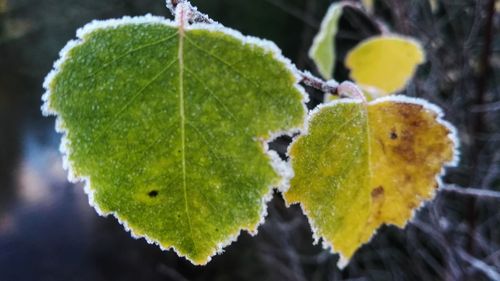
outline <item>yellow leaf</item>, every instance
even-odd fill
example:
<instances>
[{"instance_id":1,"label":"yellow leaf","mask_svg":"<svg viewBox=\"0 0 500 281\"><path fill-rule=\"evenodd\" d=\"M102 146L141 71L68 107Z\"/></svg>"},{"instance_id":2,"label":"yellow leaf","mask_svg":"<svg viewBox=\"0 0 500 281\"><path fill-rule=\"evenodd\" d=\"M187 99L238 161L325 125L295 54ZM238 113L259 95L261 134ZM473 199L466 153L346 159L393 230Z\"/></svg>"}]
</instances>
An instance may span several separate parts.
<instances>
[{"instance_id":1,"label":"yellow leaf","mask_svg":"<svg viewBox=\"0 0 500 281\"><path fill-rule=\"evenodd\" d=\"M374 0L362 0L363 6L370 12L374 11L373 10L374 4Z\"/></svg>"},{"instance_id":2,"label":"yellow leaf","mask_svg":"<svg viewBox=\"0 0 500 281\"><path fill-rule=\"evenodd\" d=\"M7 1L5 0L0 0L0 14L4 13L5 11L6 13L7 7Z\"/></svg>"},{"instance_id":3,"label":"yellow leaf","mask_svg":"<svg viewBox=\"0 0 500 281\"><path fill-rule=\"evenodd\" d=\"M433 13L437 11L438 7L439 4L437 0L429 0L429 4L431 8L431 10Z\"/></svg>"},{"instance_id":4,"label":"yellow leaf","mask_svg":"<svg viewBox=\"0 0 500 281\"><path fill-rule=\"evenodd\" d=\"M377 228L383 224L393 224L403 228L423 201L432 198L435 190L439 184L439 176L444 166L454 164L456 160L454 130L452 126L441 119L440 109L421 100L398 96L390 96L367 103L351 100L338 100L322 106L310 115L307 134L298 137L292 144L289 152L294 173L289 189L284 196L288 204L300 203L304 212L309 218L316 241L321 237L325 246L330 246L342 256L338 266L344 266L360 246L370 240Z\"/></svg>"},{"instance_id":5,"label":"yellow leaf","mask_svg":"<svg viewBox=\"0 0 500 281\"><path fill-rule=\"evenodd\" d=\"M418 65L424 62L425 55L420 43L412 39L393 35L389 36L383 35L370 38L362 42L349 52L346 58L345 64L351 71L350 75L353 80L374 97L382 96L394 93L403 89L407 83L413 76Z\"/></svg>"}]
</instances>

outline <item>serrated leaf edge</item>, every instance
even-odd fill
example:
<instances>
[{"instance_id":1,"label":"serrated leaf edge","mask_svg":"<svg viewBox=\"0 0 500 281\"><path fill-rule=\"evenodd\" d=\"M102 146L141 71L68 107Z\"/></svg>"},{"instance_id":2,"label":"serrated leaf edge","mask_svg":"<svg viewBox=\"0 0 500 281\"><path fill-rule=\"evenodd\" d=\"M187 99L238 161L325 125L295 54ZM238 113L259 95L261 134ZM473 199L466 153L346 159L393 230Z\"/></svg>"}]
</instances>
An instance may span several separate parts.
<instances>
[{"instance_id":1,"label":"serrated leaf edge","mask_svg":"<svg viewBox=\"0 0 500 281\"><path fill-rule=\"evenodd\" d=\"M84 182L84 192L88 195L89 205L93 207L100 216L106 217L111 215L136 239L144 238L147 243L156 245L164 251L172 250L178 255L185 258L195 265L204 265L211 261L212 257L223 252L224 248L237 240L243 229L253 236L257 235L259 226L264 223L267 212L267 204L272 198L274 188L282 191L294 174L289 163L280 159L276 152L269 150L268 143L280 136L287 135L291 136L303 130L303 124L297 124L297 126L284 131L274 132L269 132L269 138L261 141L263 152L268 156L270 164L281 178L280 182L269 186L269 191L262 199L260 221L251 228L242 228L230 235L228 239L220 242L204 263L198 263L181 253L173 246L166 248L161 245L159 241L150 238L146 235L139 234L129 227L127 221L115 212L103 212L94 199L94 192L89 176L78 175L74 172L73 165L67 156L71 154L68 144L67 131L62 120L56 111L50 108L49 101L52 93L50 87L53 80L60 71L61 67L69 57L68 53L72 49L84 43L86 35L100 29L111 29L130 24L161 24L166 26L178 28L178 23L162 17L147 15L134 17L126 16L121 18L104 20L95 20L78 29L76 33L77 39L69 41L59 53L59 58L55 62L52 69L45 78L43 84L45 91L42 97L41 111L44 116L56 116L55 126L56 132L62 134L61 141L59 149L62 155L63 168L67 171L69 181L73 183ZM294 85L301 95L304 114L305 117L307 112L306 103L310 100L303 87L299 85L300 79L297 68L290 60L283 56L281 51L273 42L251 36L246 36L238 31L225 27L218 23L207 24L203 23L197 23L183 27L186 30L204 30L220 32L240 40L242 43L259 47L272 54L274 59L282 63L294 74L295 80Z\"/></svg>"},{"instance_id":2,"label":"serrated leaf edge","mask_svg":"<svg viewBox=\"0 0 500 281\"><path fill-rule=\"evenodd\" d=\"M380 97L366 104L369 105L390 101L394 102L420 105L426 110L436 113L435 120L449 131L448 137L452 142L454 146L453 151L453 156L452 160L444 164L439 174L434 177L439 187L434 190L430 198L421 202L420 205L413 209L410 217L407 222L408 223L415 217L415 213L423 207L435 197L436 191L443 185L441 177L445 174L446 167L456 167L460 160L460 144L456 128L450 123L443 119L444 113L440 107L425 100L420 98L411 97L400 95ZM315 222L309 215L307 211L301 202L288 202L283 194L291 187L289 186L283 191L282 196L287 207L289 207L294 204L298 204L307 219L312 231L313 244L316 245L321 241L321 245L323 249L328 250L334 254L339 254L339 259L336 266L341 269L345 268L349 264L349 259L344 256L339 252L335 251L334 245L321 237ZM309 133L309 125L311 120L324 108L333 107L339 104L346 103L364 103L360 100L346 98L344 99L334 100L327 103L321 104L309 112L304 125L304 129L303 133L294 137L291 144L288 147L287 154L291 168L293 159L290 154L290 150L294 143L301 137L306 137ZM373 233L369 240L362 244L368 244L380 228L379 226Z\"/></svg>"}]
</instances>

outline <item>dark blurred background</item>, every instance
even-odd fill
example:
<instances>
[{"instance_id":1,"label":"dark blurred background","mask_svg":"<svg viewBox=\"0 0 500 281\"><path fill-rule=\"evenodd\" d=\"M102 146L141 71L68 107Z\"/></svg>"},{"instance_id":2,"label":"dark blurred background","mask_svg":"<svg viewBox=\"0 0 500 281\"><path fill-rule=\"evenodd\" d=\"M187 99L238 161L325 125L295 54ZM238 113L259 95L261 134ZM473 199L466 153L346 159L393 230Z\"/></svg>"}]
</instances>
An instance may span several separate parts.
<instances>
[{"instance_id":1,"label":"dark blurred background","mask_svg":"<svg viewBox=\"0 0 500 281\"><path fill-rule=\"evenodd\" d=\"M142 240L133 240L113 218L100 218L89 205L81 184L74 185L67 182L58 150L60 136L54 132L54 118L43 118L40 113L42 82L65 43L74 37L77 28L92 20L150 13L170 17L163 0L0 0L0 281L35 280L282 280L500 280L500 200L494 196L473 196L443 190L421 210L404 230L389 226L382 227L372 241L359 250L347 268L341 271L336 266L338 257L312 243L311 230L297 205L287 209L278 193L269 204L269 215L255 237L244 234L205 267L196 267L171 252L164 252ZM457 126L460 138L462 159L458 168L449 169L444 181L446 187L475 191L500 190L500 46L500 1L488 0L438 0L434 12L427 0L378 0L374 12L377 18L395 32L416 37L425 45L428 60L408 87L405 94L425 98L443 107L447 119ZM199 0L191 2L216 20L245 34L273 40L299 68L316 71L306 53L331 0ZM341 63L346 52L362 39L377 34L379 28L372 20L355 11L349 11L340 19L341 30L336 40L339 47L339 59L335 76L337 80L348 79L348 73ZM283 137L271 147L283 152L288 140ZM312 90L310 108L320 102L321 94Z\"/></svg>"}]
</instances>

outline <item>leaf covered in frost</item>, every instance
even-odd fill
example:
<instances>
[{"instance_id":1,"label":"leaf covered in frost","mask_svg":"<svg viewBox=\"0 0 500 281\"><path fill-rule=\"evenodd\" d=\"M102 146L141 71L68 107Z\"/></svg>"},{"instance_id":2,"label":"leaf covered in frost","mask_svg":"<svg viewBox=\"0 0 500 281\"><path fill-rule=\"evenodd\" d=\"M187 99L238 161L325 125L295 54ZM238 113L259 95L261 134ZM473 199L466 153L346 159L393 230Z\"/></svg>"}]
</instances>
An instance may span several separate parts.
<instances>
[{"instance_id":1,"label":"leaf covered in frost","mask_svg":"<svg viewBox=\"0 0 500 281\"><path fill-rule=\"evenodd\" d=\"M449 124L442 120L439 108L425 103L421 100L397 96L391 96L366 103L350 100L335 101L320 107L310 117L307 134L298 137L292 144L289 151L291 162L295 175L291 180L290 189L284 194L288 204L300 203L312 226L316 241L320 238L336 252L341 254L340 266L345 265L359 247L370 239L381 224L392 224L403 227L412 216L415 210L423 201L431 198L439 183L439 177L444 165L452 164L456 159L454 130Z\"/></svg>"},{"instance_id":2,"label":"leaf covered in frost","mask_svg":"<svg viewBox=\"0 0 500 281\"><path fill-rule=\"evenodd\" d=\"M91 23L78 32L79 39L70 43L61 53L61 60L56 62L54 71L47 77L44 112L58 115L58 129L64 133L63 146L71 178L86 180L91 204L102 214L113 214L136 236L143 237L165 248L172 248L196 264L203 264L209 261L211 256L235 239L242 229L254 233L265 212L265 202L269 199L271 187L280 184L282 178L272 165L272 155L266 154L267 144L273 133L295 130L302 125L305 112L302 90L298 87L293 68L272 43L248 37L216 24L198 24L190 25L150 16Z\"/></svg>"},{"instance_id":3,"label":"leaf covered in frost","mask_svg":"<svg viewBox=\"0 0 500 281\"><path fill-rule=\"evenodd\" d=\"M329 8L325 16L322 21L319 32L315 37L312 45L309 51L309 57L313 60L317 67L320 74L327 79L331 79L334 71L336 56L335 37L338 31L338 26L340 18L342 15L343 7L347 4L343 3L333 3Z\"/></svg>"},{"instance_id":4,"label":"leaf covered in frost","mask_svg":"<svg viewBox=\"0 0 500 281\"><path fill-rule=\"evenodd\" d=\"M373 12L374 6L374 0L362 0L362 3L363 5L369 12Z\"/></svg>"},{"instance_id":5,"label":"leaf covered in frost","mask_svg":"<svg viewBox=\"0 0 500 281\"><path fill-rule=\"evenodd\" d=\"M425 58L424 50L420 44L413 39L391 35L389 36L383 35L370 38L360 43L348 53L345 62L346 66L351 70L350 77L367 92L371 94L373 98L386 95L392 94L403 89L414 74L418 65L424 62Z\"/></svg>"}]
</instances>

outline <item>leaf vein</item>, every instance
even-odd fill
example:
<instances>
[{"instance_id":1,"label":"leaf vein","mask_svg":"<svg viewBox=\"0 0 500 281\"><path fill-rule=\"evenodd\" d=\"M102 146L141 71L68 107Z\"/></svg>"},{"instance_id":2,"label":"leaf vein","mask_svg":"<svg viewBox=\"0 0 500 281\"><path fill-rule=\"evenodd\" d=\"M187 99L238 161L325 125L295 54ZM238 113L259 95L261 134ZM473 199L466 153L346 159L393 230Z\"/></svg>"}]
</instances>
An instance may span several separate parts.
<instances>
[{"instance_id":1,"label":"leaf vein","mask_svg":"<svg viewBox=\"0 0 500 281\"><path fill-rule=\"evenodd\" d=\"M129 50L110 61L102 63L102 67L101 67L95 71L84 78L85 79L87 79L96 76L96 74L102 71L111 65L119 61L127 56L139 51L155 46L162 43L167 42L174 38L178 34L177 32L172 35L166 38L149 43Z\"/></svg>"},{"instance_id":2,"label":"leaf vein","mask_svg":"<svg viewBox=\"0 0 500 281\"><path fill-rule=\"evenodd\" d=\"M209 87L208 88L197 75L186 67L184 67L184 70L188 72L199 84L203 86L203 87L211 97L213 97L226 112L233 120L233 121L237 121L237 119L233 113L227 107L217 96Z\"/></svg>"},{"instance_id":3,"label":"leaf vein","mask_svg":"<svg viewBox=\"0 0 500 281\"><path fill-rule=\"evenodd\" d=\"M271 92L270 94L261 84L254 81L254 80L247 77L232 65L216 55L212 53L207 51L199 46L190 39L186 37L187 42L194 47L199 51L207 55L212 58L216 61L224 65L230 69L235 73L260 90L264 93L269 96L271 96Z\"/></svg>"},{"instance_id":4,"label":"leaf vein","mask_svg":"<svg viewBox=\"0 0 500 281\"><path fill-rule=\"evenodd\" d=\"M187 183L186 172L187 168L186 157L186 149L185 145L186 141L186 132L185 127L187 120L186 121L185 111L184 88L184 55L183 57L184 39L185 37L182 23L179 28L180 32L179 33L178 58L179 68L179 111L180 119L181 141L182 172L183 183L183 187L184 205L187 218L190 235L190 239L193 244L193 247L196 248L196 243L194 238L191 219L189 211L188 201L187 196ZM181 15L181 23L182 19L183 15Z\"/></svg>"},{"instance_id":5,"label":"leaf vein","mask_svg":"<svg viewBox=\"0 0 500 281\"><path fill-rule=\"evenodd\" d=\"M160 78L162 74L166 72L177 60L178 59L175 59L170 63L157 74L140 89L132 96L112 118L112 119L111 123L107 126L105 128L102 132L103 134L107 132L109 128L110 128L118 122L119 118L132 104L145 90Z\"/></svg>"}]
</instances>

